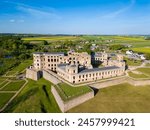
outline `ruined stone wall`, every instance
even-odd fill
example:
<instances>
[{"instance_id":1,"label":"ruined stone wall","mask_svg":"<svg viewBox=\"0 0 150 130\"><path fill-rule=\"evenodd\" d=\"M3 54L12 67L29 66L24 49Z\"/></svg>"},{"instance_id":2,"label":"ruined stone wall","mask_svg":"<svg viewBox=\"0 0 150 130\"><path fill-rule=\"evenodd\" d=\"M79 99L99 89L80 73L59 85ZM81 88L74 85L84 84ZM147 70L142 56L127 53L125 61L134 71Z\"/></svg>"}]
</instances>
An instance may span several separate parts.
<instances>
[{"instance_id":1,"label":"ruined stone wall","mask_svg":"<svg viewBox=\"0 0 150 130\"><path fill-rule=\"evenodd\" d=\"M51 71L49 70L50 71L43 70L43 78L44 78L49 81L53 83L53 84L57 84L62 82L57 78L54 76L53 75Z\"/></svg>"},{"instance_id":2,"label":"ruined stone wall","mask_svg":"<svg viewBox=\"0 0 150 130\"><path fill-rule=\"evenodd\" d=\"M53 94L58 105L62 112L65 112L72 108L85 102L93 98L94 96L94 91L92 91L77 97L68 101L64 102L56 90L55 87L52 86L51 89L52 94Z\"/></svg>"},{"instance_id":3,"label":"ruined stone wall","mask_svg":"<svg viewBox=\"0 0 150 130\"><path fill-rule=\"evenodd\" d=\"M40 79L42 75L40 71L35 71L37 70L27 68L26 71L26 78L33 79L31 80L36 80Z\"/></svg>"}]
</instances>

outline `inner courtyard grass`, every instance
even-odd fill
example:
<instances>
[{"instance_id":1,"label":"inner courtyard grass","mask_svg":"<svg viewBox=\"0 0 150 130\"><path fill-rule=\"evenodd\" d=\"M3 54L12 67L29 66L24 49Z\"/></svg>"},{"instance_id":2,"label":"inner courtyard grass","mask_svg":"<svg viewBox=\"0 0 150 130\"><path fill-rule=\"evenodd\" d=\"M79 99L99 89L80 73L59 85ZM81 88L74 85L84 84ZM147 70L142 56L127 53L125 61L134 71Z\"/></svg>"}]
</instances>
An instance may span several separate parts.
<instances>
[{"instance_id":1,"label":"inner courtyard grass","mask_svg":"<svg viewBox=\"0 0 150 130\"><path fill-rule=\"evenodd\" d=\"M139 60L136 60L125 58L123 59L125 60L127 65L130 66L139 66L143 63Z\"/></svg>"},{"instance_id":2,"label":"inner courtyard grass","mask_svg":"<svg viewBox=\"0 0 150 130\"><path fill-rule=\"evenodd\" d=\"M29 82L28 83L18 96L14 99L4 111L5 112L15 112L24 113L22 112L30 113L34 112L35 113L40 113L51 112L49 113L58 112L56 113L61 112L51 92L51 83L43 78L37 81L29 80L28 80Z\"/></svg>"},{"instance_id":3,"label":"inner courtyard grass","mask_svg":"<svg viewBox=\"0 0 150 130\"><path fill-rule=\"evenodd\" d=\"M129 76L133 78L147 78L149 77L143 74L136 74L132 72L128 72Z\"/></svg>"},{"instance_id":4,"label":"inner courtyard grass","mask_svg":"<svg viewBox=\"0 0 150 130\"><path fill-rule=\"evenodd\" d=\"M88 92L92 91L90 87L86 86L76 87L69 86L68 84L64 83L59 83L61 84L57 84L59 85L55 87L60 95L63 99L64 101L69 100L75 97L77 97Z\"/></svg>"},{"instance_id":5,"label":"inner courtyard grass","mask_svg":"<svg viewBox=\"0 0 150 130\"><path fill-rule=\"evenodd\" d=\"M7 103L14 94L10 93L0 93L0 109Z\"/></svg>"},{"instance_id":6,"label":"inner courtyard grass","mask_svg":"<svg viewBox=\"0 0 150 130\"><path fill-rule=\"evenodd\" d=\"M150 112L150 90L150 86L145 86L135 87L128 84L121 84L119 85L111 86L107 88L100 89L94 98L72 109L67 112L88 112L92 113L96 112L105 113L103 112L110 113L124 113L135 113L142 112L142 113L146 112Z\"/></svg>"},{"instance_id":7,"label":"inner courtyard grass","mask_svg":"<svg viewBox=\"0 0 150 130\"><path fill-rule=\"evenodd\" d=\"M20 81L11 82L5 86L2 90L3 91L18 91L22 86L23 84L24 86L25 81L24 80L20 80Z\"/></svg>"}]
</instances>

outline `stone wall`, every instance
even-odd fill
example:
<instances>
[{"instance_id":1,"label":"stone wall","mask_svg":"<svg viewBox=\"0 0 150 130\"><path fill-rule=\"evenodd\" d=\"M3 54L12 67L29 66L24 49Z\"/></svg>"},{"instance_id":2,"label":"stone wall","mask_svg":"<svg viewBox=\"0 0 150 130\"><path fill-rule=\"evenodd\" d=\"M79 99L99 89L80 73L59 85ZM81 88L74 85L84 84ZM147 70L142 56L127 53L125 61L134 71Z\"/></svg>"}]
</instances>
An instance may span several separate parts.
<instances>
[{"instance_id":1,"label":"stone wall","mask_svg":"<svg viewBox=\"0 0 150 130\"><path fill-rule=\"evenodd\" d=\"M42 74L42 72L41 71L37 71L33 69L27 68L26 71L26 78L32 79L33 80L37 80L41 78Z\"/></svg>"},{"instance_id":2,"label":"stone wall","mask_svg":"<svg viewBox=\"0 0 150 130\"><path fill-rule=\"evenodd\" d=\"M62 112L65 112L72 108L85 102L93 98L94 96L94 91L92 91L77 97L68 101L64 102L60 96L55 88L55 87L52 86L51 89L52 94L54 95L55 99L58 104L60 109L61 109Z\"/></svg>"},{"instance_id":3,"label":"stone wall","mask_svg":"<svg viewBox=\"0 0 150 130\"><path fill-rule=\"evenodd\" d=\"M51 71L49 71L43 70L43 78L44 78L49 81L53 83L53 84L57 84L62 82L57 78L54 76L53 75Z\"/></svg>"},{"instance_id":4,"label":"stone wall","mask_svg":"<svg viewBox=\"0 0 150 130\"><path fill-rule=\"evenodd\" d=\"M129 84L136 86L141 86L150 85L150 80L135 80L131 78L128 78L127 81Z\"/></svg>"},{"instance_id":5,"label":"stone wall","mask_svg":"<svg viewBox=\"0 0 150 130\"><path fill-rule=\"evenodd\" d=\"M112 79L108 80L98 83L90 85L90 86L98 89L107 87L116 85L121 84L127 82L127 78L125 77L120 77L122 78Z\"/></svg>"},{"instance_id":6,"label":"stone wall","mask_svg":"<svg viewBox=\"0 0 150 130\"><path fill-rule=\"evenodd\" d=\"M90 86L98 89L107 87L117 85L119 84L128 83L134 86L141 86L150 85L150 80L136 80L132 78L127 77L123 77L119 79L108 80L103 82L102 82L90 85Z\"/></svg>"}]
</instances>

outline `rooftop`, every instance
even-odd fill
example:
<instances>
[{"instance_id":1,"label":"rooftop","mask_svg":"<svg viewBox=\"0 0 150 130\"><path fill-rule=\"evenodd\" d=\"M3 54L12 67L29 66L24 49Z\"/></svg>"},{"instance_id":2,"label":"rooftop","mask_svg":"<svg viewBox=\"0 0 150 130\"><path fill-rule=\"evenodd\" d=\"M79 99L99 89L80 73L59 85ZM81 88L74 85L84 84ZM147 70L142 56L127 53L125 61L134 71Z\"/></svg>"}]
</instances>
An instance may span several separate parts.
<instances>
[{"instance_id":1,"label":"rooftop","mask_svg":"<svg viewBox=\"0 0 150 130\"><path fill-rule=\"evenodd\" d=\"M64 55L64 52L36 52L32 54L39 54L52 55Z\"/></svg>"},{"instance_id":2,"label":"rooftop","mask_svg":"<svg viewBox=\"0 0 150 130\"><path fill-rule=\"evenodd\" d=\"M86 69L81 71L80 73L85 73L89 72L102 71L109 70L118 69L120 67L114 66L110 66L108 67L96 68L90 69Z\"/></svg>"}]
</instances>

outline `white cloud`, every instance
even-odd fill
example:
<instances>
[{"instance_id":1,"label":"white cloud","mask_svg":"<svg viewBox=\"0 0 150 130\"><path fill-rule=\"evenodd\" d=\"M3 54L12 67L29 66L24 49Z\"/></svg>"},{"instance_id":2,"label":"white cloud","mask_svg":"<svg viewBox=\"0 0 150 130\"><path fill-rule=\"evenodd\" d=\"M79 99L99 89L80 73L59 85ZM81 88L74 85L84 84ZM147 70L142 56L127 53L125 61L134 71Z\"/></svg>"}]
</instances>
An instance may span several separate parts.
<instances>
[{"instance_id":1,"label":"white cloud","mask_svg":"<svg viewBox=\"0 0 150 130\"><path fill-rule=\"evenodd\" d=\"M21 23L26 22L22 19L17 20L15 19L10 19L9 22L14 23Z\"/></svg>"},{"instance_id":2,"label":"white cloud","mask_svg":"<svg viewBox=\"0 0 150 130\"><path fill-rule=\"evenodd\" d=\"M47 8L46 7L44 8L39 8L32 6L31 6L24 4L15 2L5 1L6 3L10 4L15 5L15 8L19 11L23 12L27 14L38 18L42 18L46 17L51 18L61 19L62 18L58 15L56 13L54 8L49 8L51 7Z\"/></svg>"},{"instance_id":3,"label":"white cloud","mask_svg":"<svg viewBox=\"0 0 150 130\"><path fill-rule=\"evenodd\" d=\"M123 8L117 10L111 13L104 15L103 18L114 18L123 13L127 11L133 7L136 2L136 0L131 0L130 4L127 6Z\"/></svg>"},{"instance_id":4,"label":"white cloud","mask_svg":"<svg viewBox=\"0 0 150 130\"><path fill-rule=\"evenodd\" d=\"M13 19L9 20L9 22L14 23L15 21L16 20Z\"/></svg>"}]
</instances>

